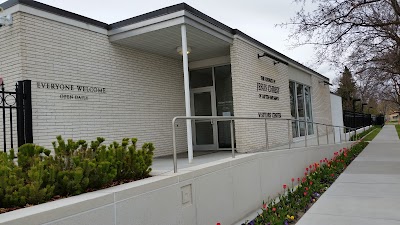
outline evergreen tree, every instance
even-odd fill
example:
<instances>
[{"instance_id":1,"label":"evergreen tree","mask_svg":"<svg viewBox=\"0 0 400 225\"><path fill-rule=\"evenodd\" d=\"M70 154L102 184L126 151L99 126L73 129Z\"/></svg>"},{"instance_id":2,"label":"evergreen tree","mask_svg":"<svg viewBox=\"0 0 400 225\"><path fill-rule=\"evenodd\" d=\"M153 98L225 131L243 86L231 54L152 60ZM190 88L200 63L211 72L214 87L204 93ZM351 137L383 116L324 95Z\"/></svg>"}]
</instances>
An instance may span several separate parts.
<instances>
[{"instance_id":1,"label":"evergreen tree","mask_svg":"<svg viewBox=\"0 0 400 225\"><path fill-rule=\"evenodd\" d=\"M342 97L343 107L344 111L345 110L353 111L352 101L356 96L356 90L357 92L356 83L350 71L346 66L344 70L344 71L340 77L339 80L339 86L336 92L336 94L337 94Z\"/></svg>"}]
</instances>

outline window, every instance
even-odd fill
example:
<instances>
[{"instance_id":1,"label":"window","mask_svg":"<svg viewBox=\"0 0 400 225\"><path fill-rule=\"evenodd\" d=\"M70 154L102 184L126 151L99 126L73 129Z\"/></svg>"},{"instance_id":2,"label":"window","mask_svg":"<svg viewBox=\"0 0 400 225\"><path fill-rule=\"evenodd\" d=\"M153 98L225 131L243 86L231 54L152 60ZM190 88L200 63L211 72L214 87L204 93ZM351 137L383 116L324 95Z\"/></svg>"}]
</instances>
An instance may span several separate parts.
<instances>
[{"instance_id":1,"label":"window","mask_svg":"<svg viewBox=\"0 0 400 225\"><path fill-rule=\"evenodd\" d=\"M289 83L290 99L290 103L291 115L292 119L296 119L301 121L292 121L292 134L294 138L296 137L305 136L306 132L306 122L308 129L307 134L310 135L314 134L313 120L312 113L311 96L310 87L296 82L290 81Z\"/></svg>"}]
</instances>

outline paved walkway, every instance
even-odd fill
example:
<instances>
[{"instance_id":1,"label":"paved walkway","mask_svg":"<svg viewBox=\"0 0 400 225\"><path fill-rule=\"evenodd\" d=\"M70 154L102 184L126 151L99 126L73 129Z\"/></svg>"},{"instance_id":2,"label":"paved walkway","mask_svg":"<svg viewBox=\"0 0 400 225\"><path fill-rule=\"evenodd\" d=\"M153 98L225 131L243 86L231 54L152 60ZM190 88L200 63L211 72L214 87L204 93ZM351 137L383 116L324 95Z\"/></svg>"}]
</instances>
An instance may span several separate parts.
<instances>
[{"instance_id":1,"label":"paved walkway","mask_svg":"<svg viewBox=\"0 0 400 225\"><path fill-rule=\"evenodd\" d=\"M344 172L300 220L296 225L384 225L388 224L393 225L400 225L400 143L394 126L390 125L386 125L378 135L350 165Z\"/></svg>"}]
</instances>

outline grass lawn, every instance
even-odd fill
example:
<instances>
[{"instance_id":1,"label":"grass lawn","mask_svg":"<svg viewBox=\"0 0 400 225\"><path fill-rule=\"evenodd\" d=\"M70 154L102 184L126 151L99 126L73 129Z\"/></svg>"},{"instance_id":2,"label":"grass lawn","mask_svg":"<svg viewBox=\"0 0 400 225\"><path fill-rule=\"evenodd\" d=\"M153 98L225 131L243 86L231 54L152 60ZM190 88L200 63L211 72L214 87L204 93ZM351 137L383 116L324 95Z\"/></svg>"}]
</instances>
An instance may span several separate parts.
<instances>
[{"instance_id":1,"label":"grass lawn","mask_svg":"<svg viewBox=\"0 0 400 225\"><path fill-rule=\"evenodd\" d=\"M400 125L396 125L395 128L396 126L396 130L398 134L400 140Z\"/></svg>"},{"instance_id":2,"label":"grass lawn","mask_svg":"<svg viewBox=\"0 0 400 225\"><path fill-rule=\"evenodd\" d=\"M376 128L363 139L365 141L372 141L382 129L383 128L378 127ZM400 125L399 128L400 130Z\"/></svg>"}]
</instances>

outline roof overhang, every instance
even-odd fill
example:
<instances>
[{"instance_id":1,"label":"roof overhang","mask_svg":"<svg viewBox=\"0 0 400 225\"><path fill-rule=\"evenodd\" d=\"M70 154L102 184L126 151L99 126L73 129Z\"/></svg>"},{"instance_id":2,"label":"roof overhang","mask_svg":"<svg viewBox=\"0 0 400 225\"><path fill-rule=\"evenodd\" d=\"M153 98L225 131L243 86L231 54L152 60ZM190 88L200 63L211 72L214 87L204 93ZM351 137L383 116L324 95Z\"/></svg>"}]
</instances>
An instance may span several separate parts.
<instances>
[{"instance_id":1,"label":"roof overhang","mask_svg":"<svg viewBox=\"0 0 400 225\"><path fill-rule=\"evenodd\" d=\"M201 31L202 35L197 38L203 38L211 40L217 40L216 44L220 44L225 47L225 53L227 52L226 44L230 44L234 38L240 38L257 47L262 51L266 52L278 59L289 64L289 65L320 78L320 79L329 81L329 79L321 74L282 54L236 29L233 29L184 3L182 3L157 10L112 24L108 24L67 11L38 2L31 0L8 0L0 5L5 9L5 13L11 13L19 11L25 12L57 21L69 24L103 34L110 35L110 42L125 44L129 45L129 43L122 43L129 39L133 40L137 37L147 34L152 34L146 36L156 35L160 31L171 28L170 33L178 26L182 24L188 24L188 35ZM193 61L196 50L189 57ZM171 45L179 45L176 42ZM143 47L139 49L147 51Z\"/></svg>"},{"instance_id":2,"label":"roof overhang","mask_svg":"<svg viewBox=\"0 0 400 225\"><path fill-rule=\"evenodd\" d=\"M233 41L233 34L198 17L183 9L175 12L151 18L138 22L108 30L109 40L114 43L132 47L141 50L165 56L172 58L181 59L181 56L177 53L176 48L181 46L181 25L187 25L187 41L192 50L189 57L189 61L194 61L229 55L230 53L230 46Z\"/></svg>"}]
</instances>

